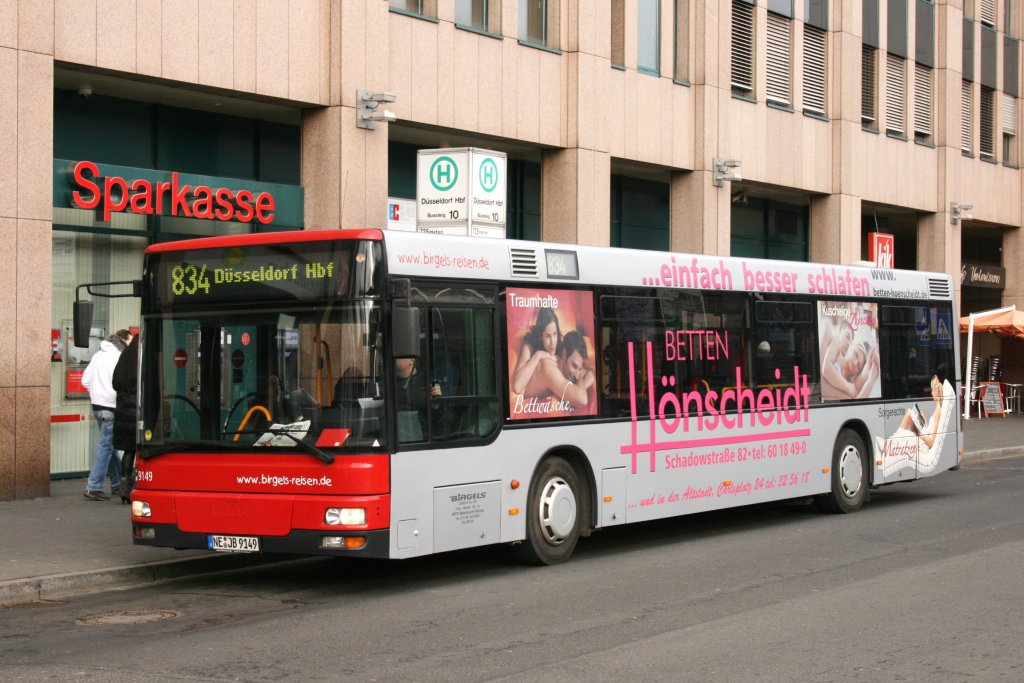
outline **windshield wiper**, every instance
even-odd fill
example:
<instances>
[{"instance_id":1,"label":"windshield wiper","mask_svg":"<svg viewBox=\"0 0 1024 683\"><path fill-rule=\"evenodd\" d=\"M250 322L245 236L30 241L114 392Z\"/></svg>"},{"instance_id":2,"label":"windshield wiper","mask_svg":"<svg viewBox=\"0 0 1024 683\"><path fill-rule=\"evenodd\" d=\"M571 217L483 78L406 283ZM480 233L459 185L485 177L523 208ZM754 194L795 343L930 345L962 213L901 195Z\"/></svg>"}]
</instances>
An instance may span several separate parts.
<instances>
[{"instance_id":1,"label":"windshield wiper","mask_svg":"<svg viewBox=\"0 0 1024 683\"><path fill-rule=\"evenodd\" d=\"M287 428L281 428L277 429L266 429L267 432L276 435L284 435L291 439L294 443L308 453L313 455L322 461L328 464L333 464L335 457L334 455L321 449L314 445L305 441L293 434L291 430Z\"/></svg>"},{"instance_id":2,"label":"windshield wiper","mask_svg":"<svg viewBox=\"0 0 1024 683\"><path fill-rule=\"evenodd\" d=\"M144 460L160 456L167 453L194 450L198 447L203 447L236 450L249 450L253 448L252 444L243 444L230 441L200 440L191 440L189 441L180 441L168 442L145 449L140 449L139 457ZM286 429L269 429L265 431L275 435L285 435L304 451L316 457L327 464L333 464L335 456L297 437ZM261 431L251 433L265 433Z\"/></svg>"}]
</instances>

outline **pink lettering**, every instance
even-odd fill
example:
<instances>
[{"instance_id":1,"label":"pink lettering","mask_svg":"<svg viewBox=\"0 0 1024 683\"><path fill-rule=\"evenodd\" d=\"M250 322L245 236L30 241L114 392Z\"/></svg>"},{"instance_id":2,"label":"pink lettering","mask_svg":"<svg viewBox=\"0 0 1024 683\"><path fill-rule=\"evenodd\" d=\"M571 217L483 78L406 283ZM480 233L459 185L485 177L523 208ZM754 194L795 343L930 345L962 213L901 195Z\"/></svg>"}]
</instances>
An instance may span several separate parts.
<instances>
[{"instance_id":1,"label":"pink lettering","mask_svg":"<svg viewBox=\"0 0 1024 683\"><path fill-rule=\"evenodd\" d=\"M645 417L650 436L645 444L640 438L640 416L637 405L638 397L643 395L636 383L636 348L633 342L628 343L628 369L631 416L630 424L631 442L619 448L621 453L630 455L632 473L637 474L637 454L649 453L649 471L656 471L658 451L770 441L809 436L809 405L811 392L807 375L801 373L798 366L793 367L792 384L785 388L764 388L756 390L744 386L741 368L735 369L735 383L718 392L678 391L679 384L675 376L662 376L660 397L655 384L653 343L649 341L643 346L646 369L648 411ZM665 436L690 433L690 416L696 417L696 432L724 429L724 436L658 440L658 432ZM773 424L795 426L800 428L757 433L737 434L732 432L743 428L766 427ZM679 333L670 332L666 342L666 349L676 346L676 354L680 353L678 345ZM781 372L776 371L776 379L781 379Z\"/></svg>"}]
</instances>

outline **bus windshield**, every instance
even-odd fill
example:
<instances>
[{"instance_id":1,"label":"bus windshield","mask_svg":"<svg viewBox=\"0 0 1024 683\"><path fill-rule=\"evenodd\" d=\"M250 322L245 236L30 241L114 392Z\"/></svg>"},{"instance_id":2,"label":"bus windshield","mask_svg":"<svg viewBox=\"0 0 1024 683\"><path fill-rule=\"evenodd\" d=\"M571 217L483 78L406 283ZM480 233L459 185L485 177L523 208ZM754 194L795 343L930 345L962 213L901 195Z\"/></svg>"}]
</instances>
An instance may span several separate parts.
<instances>
[{"instance_id":1,"label":"bus windshield","mask_svg":"<svg viewBox=\"0 0 1024 683\"><path fill-rule=\"evenodd\" d=\"M177 309L172 314L147 319L143 335L144 394L140 396L143 444L155 446L195 442L205 448L216 446L296 450L299 445L372 451L386 448L385 414L382 393L383 359L380 303L372 300L347 300L328 305L257 308L242 306L196 312Z\"/></svg>"}]
</instances>

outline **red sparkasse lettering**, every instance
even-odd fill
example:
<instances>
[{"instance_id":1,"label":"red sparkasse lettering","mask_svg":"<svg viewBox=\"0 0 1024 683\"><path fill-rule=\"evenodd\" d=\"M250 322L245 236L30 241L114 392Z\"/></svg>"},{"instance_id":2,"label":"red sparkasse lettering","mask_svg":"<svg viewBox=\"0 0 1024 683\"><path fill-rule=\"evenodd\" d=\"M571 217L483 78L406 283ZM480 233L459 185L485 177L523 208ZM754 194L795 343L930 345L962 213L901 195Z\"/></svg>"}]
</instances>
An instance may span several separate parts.
<instances>
[{"instance_id":1,"label":"red sparkasse lettering","mask_svg":"<svg viewBox=\"0 0 1024 683\"><path fill-rule=\"evenodd\" d=\"M194 194L196 198L192 205L192 211L195 218L209 219L213 219L214 215L213 210L213 194L209 187L201 185L197 185L194 189Z\"/></svg>"},{"instance_id":2,"label":"red sparkasse lettering","mask_svg":"<svg viewBox=\"0 0 1024 683\"><path fill-rule=\"evenodd\" d=\"M247 190L241 190L236 194L237 212L237 221L244 223L248 223L253 219L254 211L251 203L253 199L252 193Z\"/></svg>"},{"instance_id":3,"label":"red sparkasse lettering","mask_svg":"<svg viewBox=\"0 0 1024 683\"><path fill-rule=\"evenodd\" d=\"M101 196L99 186L90 179L85 177L84 171L89 171L92 177L97 176L99 172L98 167L95 163L87 161L80 161L74 167L74 179L77 184L91 193L91 196L88 200L84 199L83 193L76 190L72 194L73 203L80 208L87 209L92 209L96 207L101 200Z\"/></svg>"},{"instance_id":4,"label":"red sparkasse lettering","mask_svg":"<svg viewBox=\"0 0 1024 683\"><path fill-rule=\"evenodd\" d=\"M189 205L187 201L187 196L191 187L189 184L179 185L179 176L178 172L173 172L171 181L172 187L172 194L171 215L174 216L178 215L180 210L182 215L186 217L192 217Z\"/></svg>"},{"instance_id":5,"label":"red sparkasse lettering","mask_svg":"<svg viewBox=\"0 0 1024 683\"><path fill-rule=\"evenodd\" d=\"M155 212L159 214L163 214L163 196L165 192L169 192L171 188L170 183L159 181L156 184L155 198L156 202Z\"/></svg>"},{"instance_id":6,"label":"red sparkasse lettering","mask_svg":"<svg viewBox=\"0 0 1024 683\"><path fill-rule=\"evenodd\" d=\"M128 204L129 198L127 185L124 179L115 176L104 178L103 221L110 221L112 211L122 212ZM120 191L120 196L118 200L113 200L113 191L115 187Z\"/></svg>"},{"instance_id":7,"label":"red sparkasse lettering","mask_svg":"<svg viewBox=\"0 0 1024 683\"><path fill-rule=\"evenodd\" d=\"M217 207L214 213L215 217L219 220L228 221L232 219L234 215L234 206L232 202L233 194L228 188L218 188L215 193L215 200Z\"/></svg>"},{"instance_id":8,"label":"red sparkasse lettering","mask_svg":"<svg viewBox=\"0 0 1024 683\"><path fill-rule=\"evenodd\" d=\"M131 189L130 208L134 213L149 214L153 214L153 207L152 184L143 179L138 179L132 182Z\"/></svg>"},{"instance_id":9,"label":"red sparkasse lettering","mask_svg":"<svg viewBox=\"0 0 1024 683\"><path fill-rule=\"evenodd\" d=\"M255 212L257 221L263 224L268 224L274 219L275 201L272 195L266 192L262 192L256 198L256 208Z\"/></svg>"},{"instance_id":10,"label":"red sparkasse lettering","mask_svg":"<svg viewBox=\"0 0 1024 683\"><path fill-rule=\"evenodd\" d=\"M215 188L205 185L181 184L179 172L172 172L170 181L151 181L141 178L130 180L117 176L102 177L97 163L90 161L79 161L74 164L71 170L75 187L72 192L71 205L76 208L101 210L104 221L109 221L113 213L127 210L134 213L151 215L168 213L173 216L211 220L250 222L254 220L269 225L275 218L276 200L271 192L254 193L244 189L237 192L225 187Z\"/></svg>"}]
</instances>

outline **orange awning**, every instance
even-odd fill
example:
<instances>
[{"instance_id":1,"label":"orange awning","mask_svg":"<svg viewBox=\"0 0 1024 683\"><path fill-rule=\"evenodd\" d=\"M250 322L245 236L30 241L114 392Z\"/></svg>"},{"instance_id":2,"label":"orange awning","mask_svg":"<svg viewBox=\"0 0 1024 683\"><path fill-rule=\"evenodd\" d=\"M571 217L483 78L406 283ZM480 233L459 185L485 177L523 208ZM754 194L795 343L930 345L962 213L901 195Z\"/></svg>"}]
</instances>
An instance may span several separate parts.
<instances>
[{"instance_id":1,"label":"orange awning","mask_svg":"<svg viewBox=\"0 0 1024 683\"><path fill-rule=\"evenodd\" d=\"M1000 313L976 317L974 321L974 332L990 332L1003 337L1024 337L1024 311L1018 310L1009 310ZM969 332L970 316L960 317L960 326L961 332Z\"/></svg>"}]
</instances>

